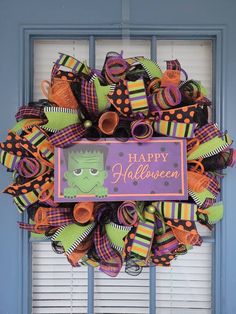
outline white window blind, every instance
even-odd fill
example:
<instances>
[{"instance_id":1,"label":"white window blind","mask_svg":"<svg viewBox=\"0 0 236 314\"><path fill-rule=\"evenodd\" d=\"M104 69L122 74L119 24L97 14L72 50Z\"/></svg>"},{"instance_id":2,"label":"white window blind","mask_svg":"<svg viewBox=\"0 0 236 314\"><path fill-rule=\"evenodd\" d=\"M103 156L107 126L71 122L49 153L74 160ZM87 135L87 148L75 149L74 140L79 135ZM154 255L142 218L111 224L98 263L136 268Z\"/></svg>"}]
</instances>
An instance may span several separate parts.
<instances>
[{"instance_id":1,"label":"white window blind","mask_svg":"<svg viewBox=\"0 0 236 314\"><path fill-rule=\"evenodd\" d=\"M94 303L95 307L94 309L94 313L103 313L112 314L110 313L123 314L129 313L138 314L145 314L149 313L149 268L144 268L142 272L139 276L135 277L129 275L125 273L124 268L121 272L116 278L111 278L97 270L95 272L95 286Z\"/></svg>"},{"instance_id":2,"label":"white window blind","mask_svg":"<svg viewBox=\"0 0 236 314\"><path fill-rule=\"evenodd\" d=\"M156 286L157 314L211 314L212 250L212 243L205 243L200 248L196 247L186 255L180 257L172 263L172 268L156 268ZM87 267L74 269L70 266L64 256L58 255L51 251L50 243L42 242L32 242L32 313L59 313L87 313ZM140 314L149 313L149 269L145 268L139 277L128 276L123 270L117 278L109 278L95 269L94 282L94 313L136 313ZM157 60L161 67L165 69L165 60L178 59L184 69L188 74L190 79L200 80L207 89L209 98L211 98L212 90L212 46L210 40L157 40ZM81 60L88 60L89 52L89 40L36 40L34 46L34 100L44 97L40 90L40 82L45 79L49 80L52 65L58 56L56 52L65 52ZM150 59L151 40L131 40L123 44L121 40L115 39L98 39L95 46L95 63L97 68L101 68L103 64L105 55L109 51L119 51L123 48L125 57L142 55ZM198 230L203 237L210 237L212 232L198 224Z\"/></svg>"},{"instance_id":3,"label":"white window blind","mask_svg":"<svg viewBox=\"0 0 236 314\"><path fill-rule=\"evenodd\" d=\"M52 314L63 314L74 313L83 314L87 313L87 288L88 276L87 267L82 267L79 269L72 268L65 257L54 253L49 242L34 242L32 246L32 314Z\"/></svg>"}]
</instances>

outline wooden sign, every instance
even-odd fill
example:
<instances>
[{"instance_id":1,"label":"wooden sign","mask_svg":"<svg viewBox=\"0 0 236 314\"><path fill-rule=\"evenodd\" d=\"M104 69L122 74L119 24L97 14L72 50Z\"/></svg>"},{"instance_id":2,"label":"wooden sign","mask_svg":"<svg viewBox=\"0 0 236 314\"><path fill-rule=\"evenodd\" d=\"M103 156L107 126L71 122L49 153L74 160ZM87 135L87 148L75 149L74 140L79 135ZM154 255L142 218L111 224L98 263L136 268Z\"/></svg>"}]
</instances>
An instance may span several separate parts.
<instances>
[{"instance_id":1,"label":"wooden sign","mask_svg":"<svg viewBox=\"0 0 236 314\"><path fill-rule=\"evenodd\" d=\"M64 149L58 148L55 149L55 201L62 202L100 201L151 200L184 200L188 198L187 183L186 143L184 139L166 138L153 138L149 141L140 143L132 139L124 143L114 139L102 139L97 141L81 140L69 148Z\"/></svg>"}]
</instances>

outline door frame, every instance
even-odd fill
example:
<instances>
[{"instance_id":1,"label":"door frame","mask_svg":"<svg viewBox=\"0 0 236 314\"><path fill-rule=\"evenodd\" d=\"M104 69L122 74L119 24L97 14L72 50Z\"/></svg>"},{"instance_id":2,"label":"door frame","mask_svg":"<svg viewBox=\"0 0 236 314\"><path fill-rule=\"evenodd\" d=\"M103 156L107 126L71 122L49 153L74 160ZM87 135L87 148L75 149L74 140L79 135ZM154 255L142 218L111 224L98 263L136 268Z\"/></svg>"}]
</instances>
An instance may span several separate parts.
<instances>
[{"instance_id":1,"label":"door frame","mask_svg":"<svg viewBox=\"0 0 236 314\"><path fill-rule=\"evenodd\" d=\"M213 108L213 119L218 124L221 129L225 130L225 117L226 99L225 95L226 87L226 66L226 29L224 25L199 26L167 26L133 25L125 24L128 30L128 34L133 37L139 36L152 38L151 45L151 58L156 59L156 39L163 39L174 40L178 39L201 40L208 39L212 40L212 50L213 70L212 74L213 96L212 102L216 105ZM33 44L35 39L74 39L89 38L89 47L94 49L94 37L121 38L125 33L121 24L105 25L81 25L77 26L65 25L21 25L20 32L19 77L19 103L28 103L32 96L33 62ZM226 298L226 274L225 259L226 257L224 244L228 242L226 230L226 226L230 224L226 216L221 222L216 225L214 236L214 241L212 273L212 308L214 314L219 314L223 313L223 302ZM32 305L31 276L31 246L28 234L21 229L19 240L19 297L19 313L30 314ZM156 280L155 273L153 270L150 278L150 283L153 287L150 290L150 295L154 296L156 292L154 285ZM227 179L225 179L222 184L221 200L225 200L224 192L227 188ZM155 313L156 304L152 301L150 304L150 313ZM90 66L94 66L94 60L89 48L89 61ZM92 314L93 302L88 302L88 313ZM24 214L21 219L26 222L28 217ZM90 296L94 291L91 287L88 291Z\"/></svg>"}]
</instances>

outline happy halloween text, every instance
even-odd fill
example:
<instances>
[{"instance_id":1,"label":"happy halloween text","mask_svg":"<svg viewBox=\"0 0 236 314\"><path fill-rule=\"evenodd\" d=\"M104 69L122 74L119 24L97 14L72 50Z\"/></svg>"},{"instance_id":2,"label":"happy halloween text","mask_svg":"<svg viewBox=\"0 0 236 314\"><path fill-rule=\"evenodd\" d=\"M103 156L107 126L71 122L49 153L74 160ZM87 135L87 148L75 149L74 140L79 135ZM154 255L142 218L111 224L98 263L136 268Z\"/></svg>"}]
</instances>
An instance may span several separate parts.
<instances>
[{"instance_id":1,"label":"happy halloween text","mask_svg":"<svg viewBox=\"0 0 236 314\"><path fill-rule=\"evenodd\" d=\"M130 153L128 156L128 166L124 166L121 162L115 163L112 168L112 173L113 179L112 183L115 184L123 180L123 183L127 183L128 180L144 180L151 179L155 180L167 178L178 179L180 176L180 172L177 170L160 170L161 166L160 167L160 163L166 163L168 160L168 153L148 153L144 154ZM158 167L159 169L151 169L150 164L154 165L152 164L155 163L156 168Z\"/></svg>"}]
</instances>

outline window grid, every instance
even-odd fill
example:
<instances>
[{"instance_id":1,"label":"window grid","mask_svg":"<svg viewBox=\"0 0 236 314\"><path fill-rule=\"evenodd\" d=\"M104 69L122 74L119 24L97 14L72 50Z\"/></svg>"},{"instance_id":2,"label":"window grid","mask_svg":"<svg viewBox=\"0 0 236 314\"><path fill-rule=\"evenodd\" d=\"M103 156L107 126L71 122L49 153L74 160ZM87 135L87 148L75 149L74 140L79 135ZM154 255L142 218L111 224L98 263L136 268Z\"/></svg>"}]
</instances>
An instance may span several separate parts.
<instances>
[{"instance_id":1,"label":"window grid","mask_svg":"<svg viewBox=\"0 0 236 314\"><path fill-rule=\"evenodd\" d=\"M149 290L150 294L149 311L151 314L155 313L156 307L156 274L155 267L151 267L149 273ZM88 313L90 314L94 313L94 271L93 267L88 266ZM89 64L92 68L95 66L96 46L96 41L98 37L92 35L88 37L83 37L83 39L89 40ZM151 36L144 38L149 40L151 49L150 50L150 54L151 59L156 60L157 58L157 47L159 38L155 36ZM215 238L214 233L210 236L203 237L205 243L215 243ZM136 40L139 37L137 36Z\"/></svg>"}]
</instances>

